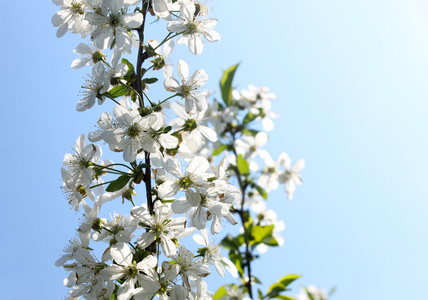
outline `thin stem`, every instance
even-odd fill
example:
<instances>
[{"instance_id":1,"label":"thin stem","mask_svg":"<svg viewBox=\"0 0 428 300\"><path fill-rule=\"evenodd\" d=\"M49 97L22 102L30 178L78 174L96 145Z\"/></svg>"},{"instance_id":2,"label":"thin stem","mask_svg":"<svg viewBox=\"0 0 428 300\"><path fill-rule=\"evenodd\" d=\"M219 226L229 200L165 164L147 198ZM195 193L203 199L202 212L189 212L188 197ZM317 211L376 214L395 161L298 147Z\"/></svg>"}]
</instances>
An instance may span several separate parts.
<instances>
[{"instance_id":1,"label":"thin stem","mask_svg":"<svg viewBox=\"0 0 428 300\"><path fill-rule=\"evenodd\" d=\"M145 96L152 106L154 105L154 101L153 103L152 101L144 91L143 92L144 97Z\"/></svg>"},{"instance_id":2,"label":"thin stem","mask_svg":"<svg viewBox=\"0 0 428 300\"><path fill-rule=\"evenodd\" d=\"M160 102L159 105L162 104L170 99L179 95L181 94L177 93L173 95Z\"/></svg>"},{"instance_id":3,"label":"thin stem","mask_svg":"<svg viewBox=\"0 0 428 300\"><path fill-rule=\"evenodd\" d=\"M103 185L108 184L114 181L115 180L105 182L92 186L90 186L90 189Z\"/></svg>"},{"instance_id":4,"label":"thin stem","mask_svg":"<svg viewBox=\"0 0 428 300\"><path fill-rule=\"evenodd\" d=\"M154 50L158 49L159 47L169 40L185 32L185 31L177 33L175 35L171 36L172 34L172 32L169 33L160 44L153 49Z\"/></svg>"},{"instance_id":5,"label":"thin stem","mask_svg":"<svg viewBox=\"0 0 428 300\"><path fill-rule=\"evenodd\" d=\"M100 165L93 163L91 164L102 169L107 169L113 171L117 173L128 174L128 173L118 170L117 170L109 167L112 166L119 165L124 166L131 170L133 170L128 167L128 166L121 164L111 164L106 166Z\"/></svg>"},{"instance_id":6,"label":"thin stem","mask_svg":"<svg viewBox=\"0 0 428 300\"><path fill-rule=\"evenodd\" d=\"M140 108L144 107L143 91L142 84L142 76L141 72L142 66L147 57L144 52L144 42L145 32L144 34L145 26L146 16L149 5L148 0L143 2L142 12L144 19L142 24L137 30L139 37L139 45L137 63L136 68L136 72L137 77L136 82L136 90L139 97L140 104ZM146 165L144 177L144 181L146 185L146 196L147 204L150 214L153 214L153 204L151 186L151 174L150 157L150 153L145 151L145 161Z\"/></svg>"},{"instance_id":7,"label":"thin stem","mask_svg":"<svg viewBox=\"0 0 428 300\"><path fill-rule=\"evenodd\" d=\"M250 298L253 299L252 284L252 277L251 264L252 254L250 250L250 247L248 239L248 233L245 227L246 220L244 212L245 212L243 208L246 200L245 195L246 189L248 186L247 182L242 180L242 175L237 166L235 171L241 191L242 195L241 204L241 209L237 211L239 215L241 220L242 226L244 230L243 237L244 235L245 253L245 264L247 271L248 280L245 284L247 288ZM232 150L237 158L238 155L233 142L232 144ZM233 140L235 140L235 137L233 133Z\"/></svg>"},{"instance_id":8,"label":"thin stem","mask_svg":"<svg viewBox=\"0 0 428 300\"><path fill-rule=\"evenodd\" d=\"M144 106L143 92L142 85L142 76L141 72L142 66L146 58L144 54L144 37L145 33L144 33L146 17L148 7L148 3L149 2L145 1L142 8L143 19L143 23L142 24L137 30L139 37L139 45L137 62L136 69L137 80L136 81L136 89L137 93L140 97L139 99L140 103L140 107L143 108Z\"/></svg>"},{"instance_id":9,"label":"thin stem","mask_svg":"<svg viewBox=\"0 0 428 300\"><path fill-rule=\"evenodd\" d=\"M108 165L105 167L116 166L122 166L127 168L132 171L134 171L133 169L128 166L124 164L116 163Z\"/></svg>"},{"instance_id":10,"label":"thin stem","mask_svg":"<svg viewBox=\"0 0 428 300\"><path fill-rule=\"evenodd\" d=\"M145 156L145 162L147 166L145 172L144 181L146 185L147 207L148 206L149 211L153 216L154 206L154 205L152 197L152 193L151 188L152 190L151 183L151 174L150 157L150 153L145 151L144 150Z\"/></svg>"}]
</instances>

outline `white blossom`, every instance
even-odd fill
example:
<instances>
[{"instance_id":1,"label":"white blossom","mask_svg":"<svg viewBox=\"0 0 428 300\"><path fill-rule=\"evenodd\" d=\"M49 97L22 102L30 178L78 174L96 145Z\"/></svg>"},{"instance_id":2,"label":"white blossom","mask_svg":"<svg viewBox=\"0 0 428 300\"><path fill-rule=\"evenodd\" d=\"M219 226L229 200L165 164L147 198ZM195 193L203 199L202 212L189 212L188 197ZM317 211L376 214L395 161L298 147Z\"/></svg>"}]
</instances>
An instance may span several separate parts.
<instances>
[{"instance_id":1,"label":"white blossom","mask_svg":"<svg viewBox=\"0 0 428 300\"><path fill-rule=\"evenodd\" d=\"M130 33L131 29L138 28L143 22L143 14L139 12L127 13L126 8L124 4L124 0L104 0L103 7L105 11L97 12L89 12L86 14L86 18L95 28L91 35L91 38L95 45L100 49L115 48L122 52L129 51L133 43L132 36Z\"/></svg>"},{"instance_id":2,"label":"white blossom","mask_svg":"<svg viewBox=\"0 0 428 300\"><path fill-rule=\"evenodd\" d=\"M220 40L220 35L212 29L217 25L217 19L209 19L201 20L199 16L195 16L196 9L195 2L191 1L187 1L180 6L180 21L172 21L168 23L167 27L170 32L179 33L183 33L177 41L177 44L186 44L189 48L189 49L193 54L200 55L203 50L203 42L200 36L204 36L209 42L212 42Z\"/></svg>"},{"instance_id":3,"label":"white blossom","mask_svg":"<svg viewBox=\"0 0 428 300\"><path fill-rule=\"evenodd\" d=\"M143 206L136 206L131 210L131 214L145 225L148 231L140 235L137 240L138 247L146 248L156 240L159 242L165 255L169 257L176 255L177 251L175 244L172 240L173 236L171 235L185 230L186 218L182 217L174 218L170 218L172 211L168 206L160 204L157 201L154 210L154 216Z\"/></svg>"},{"instance_id":4,"label":"white blossom","mask_svg":"<svg viewBox=\"0 0 428 300\"><path fill-rule=\"evenodd\" d=\"M188 113L193 112L194 108L200 111L205 111L208 106L206 98L206 92L197 91L200 87L204 86L207 81L208 81L208 77L204 70L200 69L196 70L193 75L189 79L189 69L187 63L182 60L178 61L177 71L179 76L181 80L181 84L173 77L166 78L164 82L164 86L166 90L177 93L183 98L185 99L185 108Z\"/></svg>"}]
</instances>

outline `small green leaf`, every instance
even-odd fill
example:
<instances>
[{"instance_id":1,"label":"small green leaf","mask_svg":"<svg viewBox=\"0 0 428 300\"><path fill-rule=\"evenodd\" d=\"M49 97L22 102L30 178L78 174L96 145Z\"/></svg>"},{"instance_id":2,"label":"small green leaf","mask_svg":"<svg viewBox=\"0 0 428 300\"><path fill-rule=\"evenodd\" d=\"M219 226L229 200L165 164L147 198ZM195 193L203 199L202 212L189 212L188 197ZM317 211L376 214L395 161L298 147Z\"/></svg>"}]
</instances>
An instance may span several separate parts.
<instances>
[{"instance_id":1,"label":"small green leaf","mask_svg":"<svg viewBox=\"0 0 428 300\"><path fill-rule=\"evenodd\" d=\"M129 94L129 87L128 87L125 85L120 85L113 88L108 92L111 97L114 98L121 97Z\"/></svg>"},{"instance_id":2,"label":"small green leaf","mask_svg":"<svg viewBox=\"0 0 428 300\"><path fill-rule=\"evenodd\" d=\"M295 298L290 296L282 295L277 295L279 296L275 296L274 298L286 300L298 300Z\"/></svg>"},{"instance_id":3,"label":"small green leaf","mask_svg":"<svg viewBox=\"0 0 428 300\"><path fill-rule=\"evenodd\" d=\"M306 292L308 297L309 297L310 300L315 300L314 297L311 292L308 292L310 291L306 288L304 288L305 292Z\"/></svg>"},{"instance_id":4,"label":"small green leaf","mask_svg":"<svg viewBox=\"0 0 428 300\"><path fill-rule=\"evenodd\" d=\"M128 175L121 175L121 176L117 178L117 179L110 183L106 189L107 192L114 192L119 190L123 188L129 181L131 177Z\"/></svg>"},{"instance_id":5,"label":"small green leaf","mask_svg":"<svg viewBox=\"0 0 428 300\"><path fill-rule=\"evenodd\" d=\"M279 282L286 287L294 281L301 277L301 275L293 274L289 274L284 276L277 282Z\"/></svg>"},{"instance_id":6,"label":"small green leaf","mask_svg":"<svg viewBox=\"0 0 428 300\"><path fill-rule=\"evenodd\" d=\"M232 66L223 72L223 75L220 81L220 87L222 98L227 107L230 105L232 101L232 86L233 78L235 74L236 70L239 65L239 63L237 64Z\"/></svg>"},{"instance_id":7,"label":"small green leaf","mask_svg":"<svg viewBox=\"0 0 428 300\"><path fill-rule=\"evenodd\" d=\"M243 134L246 135L250 135L254 137L260 132L260 131L252 129L246 129L245 127L242 131Z\"/></svg>"},{"instance_id":8,"label":"small green leaf","mask_svg":"<svg viewBox=\"0 0 428 300\"><path fill-rule=\"evenodd\" d=\"M259 185L253 184L253 186L259 193L263 198L263 199L267 200L268 195L266 191L261 187Z\"/></svg>"},{"instance_id":9,"label":"small green leaf","mask_svg":"<svg viewBox=\"0 0 428 300\"><path fill-rule=\"evenodd\" d=\"M268 290L266 296L264 297L268 299L273 298L279 298L279 296L284 297L288 297L280 295L280 293L287 290L288 285L300 277L300 275L294 274L284 275L277 283L272 284ZM288 298L283 298L286 299Z\"/></svg>"},{"instance_id":10,"label":"small green leaf","mask_svg":"<svg viewBox=\"0 0 428 300\"><path fill-rule=\"evenodd\" d=\"M227 291L224 286L221 286L216 292L213 297L213 299L219 299L223 297L227 296Z\"/></svg>"},{"instance_id":11,"label":"small green leaf","mask_svg":"<svg viewBox=\"0 0 428 300\"><path fill-rule=\"evenodd\" d=\"M272 236L274 225L261 226L259 225L253 228L251 233L252 233L253 240L249 243L257 245L264 242L264 240L267 240L272 237Z\"/></svg>"},{"instance_id":12,"label":"small green leaf","mask_svg":"<svg viewBox=\"0 0 428 300\"><path fill-rule=\"evenodd\" d=\"M121 63L122 63L128 66L128 73L135 73L134 67L132 63L131 63L127 60L128 59L122 58Z\"/></svg>"},{"instance_id":13,"label":"small green leaf","mask_svg":"<svg viewBox=\"0 0 428 300\"><path fill-rule=\"evenodd\" d=\"M243 175L249 174L249 165L248 161L243 158L242 155L238 155L237 160L237 165L239 172Z\"/></svg>"},{"instance_id":14,"label":"small green leaf","mask_svg":"<svg viewBox=\"0 0 428 300\"><path fill-rule=\"evenodd\" d=\"M277 240L272 236L267 238L266 237L263 241L263 244L273 247L279 246L279 244Z\"/></svg>"},{"instance_id":15,"label":"small green leaf","mask_svg":"<svg viewBox=\"0 0 428 300\"><path fill-rule=\"evenodd\" d=\"M156 78L144 78L142 81L143 83L150 84L157 82L159 80Z\"/></svg>"},{"instance_id":16,"label":"small green leaf","mask_svg":"<svg viewBox=\"0 0 428 300\"><path fill-rule=\"evenodd\" d=\"M254 113L249 112L245 117L243 121L243 124L247 124L251 122L252 121L257 118L258 115L252 114Z\"/></svg>"},{"instance_id":17,"label":"small green leaf","mask_svg":"<svg viewBox=\"0 0 428 300\"><path fill-rule=\"evenodd\" d=\"M215 156L220 154L225 150L227 149L227 145L222 144L219 148L215 149L214 150L212 154L212 156Z\"/></svg>"},{"instance_id":18,"label":"small green leaf","mask_svg":"<svg viewBox=\"0 0 428 300\"><path fill-rule=\"evenodd\" d=\"M261 290L259 288L258 291L258 296L260 300L263 300L264 296L263 298L263 294Z\"/></svg>"}]
</instances>

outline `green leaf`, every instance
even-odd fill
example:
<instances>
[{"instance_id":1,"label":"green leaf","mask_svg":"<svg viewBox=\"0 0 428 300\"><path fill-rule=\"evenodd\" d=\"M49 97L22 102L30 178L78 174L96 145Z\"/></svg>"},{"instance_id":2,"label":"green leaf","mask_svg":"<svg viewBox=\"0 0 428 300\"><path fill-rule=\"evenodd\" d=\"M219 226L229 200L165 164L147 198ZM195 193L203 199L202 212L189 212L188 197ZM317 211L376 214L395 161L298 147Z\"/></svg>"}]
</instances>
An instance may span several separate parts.
<instances>
[{"instance_id":1,"label":"green leaf","mask_svg":"<svg viewBox=\"0 0 428 300\"><path fill-rule=\"evenodd\" d=\"M310 291L306 288L304 288L305 292L306 292L308 297L309 297L310 300L315 300L314 297L311 292L308 292Z\"/></svg>"},{"instance_id":2,"label":"green leaf","mask_svg":"<svg viewBox=\"0 0 428 300\"><path fill-rule=\"evenodd\" d=\"M257 118L258 115L252 114L254 113L249 112L245 117L243 121L243 124L247 124L251 122L252 121Z\"/></svg>"},{"instance_id":3,"label":"green leaf","mask_svg":"<svg viewBox=\"0 0 428 300\"><path fill-rule=\"evenodd\" d=\"M248 161L243 158L242 155L238 155L237 160L237 165L239 172L243 175L249 174L249 165Z\"/></svg>"},{"instance_id":4,"label":"green leaf","mask_svg":"<svg viewBox=\"0 0 428 300\"><path fill-rule=\"evenodd\" d=\"M121 61L124 65L125 63L128 67L128 73L135 73L134 67L132 63L131 63L126 59L124 58L123 57Z\"/></svg>"},{"instance_id":5,"label":"green leaf","mask_svg":"<svg viewBox=\"0 0 428 300\"><path fill-rule=\"evenodd\" d=\"M216 292L213 297L213 299L219 299L223 297L227 296L227 291L224 286L221 286Z\"/></svg>"},{"instance_id":6,"label":"green leaf","mask_svg":"<svg viewBox=\"0 0 428 300\"><path fill-rule=\"evenodd\" d=\"M157 82L159 80L156 78L146 78L142 80L143 83L150 84Z\"/></svg>"},{"instance_id":7,"label":"green leaf","mask_svg":"<svg viewBox=\"0 0 428 300\"><path fill-rule=\"evenodd\" d=\"M294 281L301 277L301 275L295 274L289 274L284 276L277 282L279 282L286 287Z\"/></svg>"},{"instance_id":8,"label":"green leaf","mask_svg":"<svg viewBox=\"0 0 428 300\"><path fill-rule=\"evenodd\" d=\"M267 200L268 195L266 191L261 187L259 185L253 184L253 186L259 193L263 198L263 199Z\"/></svg>"},{"instance_id":9,"label":"green leaf","mask_svg":"<svg viewBox=\"0 0 428 300\"><path fill-rule=\"evenodd\" d=\"M290 296L282 295L277 295L279 296L275 296L274 298L286 300L298 300L295 298Z\"/></svg>"},{"instance_id":10,"label":"green leaf","mask_svg":"<svg viewBox=\"0 0 428 300\"><path fill-rule=\"evenodd\" d=\"M288 297L280 295L280 293L287 290L288 285L300 277L300 275L294 274L284 275L277 283L272 284L268 290L266 295L265 298L269 299L271 298ZM284 299L283 298L280 298L280 299ZM288 298L284 298L285 299L287 299Z\"/></svg>"},{"instance_id":11,"label":"green leaf","mask_svg":"<svg viewBox=\"0 0 428 300\"><path fill-rule=\"evenodd\" d=\"M131 177L128 175L121 175L121 176L117 178L117 179L110 183L106 189L107 192L114 192L119 190L125 186L129 181Z\"/></svg>"},{"instance_id":12,"label":"green leaf","mask_svg":"<svg viewBox=\"0 0 428 300\"><path fill-rule=\"evenodd\" d=\"M240 239L232 237L229 233L221 242L221 245L226 248L234 250L238 250L239 248L242 244L239 243L239 240Z\"/></svg>"},{"instance_id":13,"label":"green leaf","mask_svg":"<svg viewBox=\"0 0 428 300\"><path fill-rule=\"evenodd\" d=\"M254 137L260 132L260 131L252 129L248 129L244 128L242 132L245 135L250 135Z\"/></svg>"},{"instance_id":14,"label":"green leaf","mask_svg":"<svg viewBox=\"0 0 428 300\"><path fill-rule=\"evenodd\" d=\"M212 156L215 156L220 154L225 150L227 149L227 145L222 144L219 148L215 149L214 150L212 154Z\"/></svg>"},{"instance_id":15,"label":"green leaf","mask_svg":"<svg viewBox=\"0 0 428 300\"><path fill-rule=\"evenodd\" d=\"M125 85L120 85L113 88L108 92L111 97L114 98L121 97L129 94L129 87L128 87Z\"/></svg>"},{"instance_id":16,"label":"green leaf","mask_svg":"<svg viewBox=\"0 0 428 300\"><path fill-rule=\"evenodd\" d=\"M263 244L273 247L279 246L279 244L277 240L272 236L267 238L266 237L263 241Z\"/></svg>"},{"instance_id":17,"label":"green leaf","mask_svg":"<svg viewBox=\"0 0 428 300\"><path fill-rule=\"evenodd\" d=\"M263 294L261 290L259 288L258 291L258 296L260 300L263 300L264 296L263 298Z\"/></svg>"},{"instance_id":18,"label":"green leaf","mask_svg":"<svg viewBox=\"0 0 428 300\"><path fill-rule=\"evenodd\" d=\"M264 243L264 239L268 241L272 236L274 225L261 226L260 225L253 227L251 234L252 233L253 240L249 243L255 246L261 243Z\"/></svg>"},{"instance_id":19,"label":"green leaf","mask_svg":"<svg viewBox=\"0 0 428 300\"><path fill-rule=\"evenodd\" d=\"M232 86L233 78L235 74L236 70L239 65L239 63L237 64L232 66L223 72L223 75L220 81L220 87L222 98L227 107L230 105L232 101Z\"/></svg>"}]
</instances>

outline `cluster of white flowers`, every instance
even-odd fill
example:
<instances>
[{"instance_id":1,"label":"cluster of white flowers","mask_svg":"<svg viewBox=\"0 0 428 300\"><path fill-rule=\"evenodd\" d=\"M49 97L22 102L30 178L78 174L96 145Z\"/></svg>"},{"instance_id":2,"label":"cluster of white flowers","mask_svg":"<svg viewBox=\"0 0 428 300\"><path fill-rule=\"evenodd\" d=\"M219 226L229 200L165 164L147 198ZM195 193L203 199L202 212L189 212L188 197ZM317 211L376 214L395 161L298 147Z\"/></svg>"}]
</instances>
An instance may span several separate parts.
<instances>
[{"instance_id":1,"label":"cluster of white flowers","mask_svg":"<svg viewBox=\"0 0 428 300\"><path fill-rule=\"evenodd\" d=\"M237 272L234 264L220 254L220 246L208 242L207 222L212 221L211 234L221 232L223 218L236 225L231 206L240 192L228 182L226 159L222 161L217 173L210 172L208 160L196 154L203 144L203 138L213 142L218 140L215 131L208 127L204 117L208 104L206 91L200 90L208 80L208 75L200 68L191 77L186 62L178 59L177 70L180 82L174 78L172 68L165 60L171 55L174 44L172 38L179 36L177 44L186 44L192 53L199 55L203 49L202 37L211 42L220 40L219 34L213 30L218 20L207 18L208 7L198 1L140 0L53 0L61 8L52 18L53 25L59 28L56 36L61 37L68 31L91 39L91 44L80 43L73 52L81 56L72 62L72 68L92 67L92 72L84 84L83 97L77 104L77 111L84 111L93 107L96 101L101 105L109 98L116 102L112 113L104 112L97 123L98 129L88 134L89 144L83 134L77 139L73 154L67 153L64 158L62 171L63 189L70 204L77 212L83 208L82 221L77 230L78 237L73 239L63 255L56 263L71 273L63 282L70 290L68 298L109 299L114 295L118 299L152 299L155 295L163 299L210 299L213 294L209 292L203 278L209 274L211 264L224 277L226 268L236 276ZM132 51L132 46L144 51L145 59L151 58L153 72L163 69L164 89L175 93L172 97L182 98L184 103L152 102L145 93L152 82L146 82L134 71L135 67L121 57ZM154 40L144 44L138 33L143 30L147 12L167 21L168 36L160 43ZM104 204L117 198L130 201L134 204L128 215L115 213L109 218L100 217ZM144 204L134 205L135 191L142 181L150 187L152 180L156 180L152 190L147 191L152 199L151 208ZM180 244L180 239L194 233L198 228L203 235L193 235L200 244L199 251L205 254L197 256ZM129 166L101 159L102 151L99 141L105 142L111 151L123 153L123 159ZM99 260L91 247L91 242L106 241L108 246ZM171 106L178 117L167 122L163 110ZM143 80L143 89L139 92L136 80ZM152 159L144 163L139 160L151 155ZM106 176L120 176L107 182ZM144 105L144 96L151 106ZM111 51L111 60L105 53ZM188 165L182 172L182 164ZM119 166L126 166L123 172ZM183 214L176 218L173 214Z\"/></svg>"},{"instance_id":2,"label":"cluster of white flowers","mask_svg":"<svg viewBox=\"0 0 428 300\"><path fill-rule=\"evenodd\" d=\"M278 117L271 109L271 101L276 97L266 89L252 86L242 92L230 91L233 101L224 105L214 101L210 106L207 91L203 89L209 78L204 70L198 69L191 75L188 64L180 59L175 62L178 77L174 77L172 52L175 38L177 44L186 44L192 54L201 55L205 41L212 42L220 40L220 35L214 29L218 21L209 17L209 8L201 2L190 0L52 0L60 9L52 18L53 25L58 27L57 36L61 37L68 31L90 39L90 44L80 43L74 51L79 57L72 62L71 68L93 67L83 87L82 96L76 107L77 111L83 111L113 100L112 113L103 111L94 131L88 133L87 138L82 134L76 141L73 154L66 153L61 171L64 191L72 209L84 212L76 235L56 264L70 272L64 283L69 289L68 299L154 299L212 299L214 294L208 291L204 278L209 275L212 265L222 277L227 269L234 277L241 276L242 288L227 288L225 299L248 299L247 294L251 295L251 273L246 280L242 269L250 264L249 241L245 240L246 245L239 244L236 250L246 248L245 253L230 260L221 254L221 246L210 241L209 232L213 235L219 234L227 222L233 225L238 224L237 213L243 223L254 222L256 229L273 228L265 239L258 241L254 248L261 253L267 251L267 246L281 245L283 241L278 232L286 227L260 200L268 192L283 183L290 200L297 185L301 184L300 172L305 165L301 159L292 166L289 157L283 152L275 163L267 151L262 149L268 139L266 133L245 127L253 121L260 121L265 131L273 130L272 118ZM164 39L144 41L146 21L150 16L165 20L167 33ZM124 202L129 200L133 206L126 214L113 213L110 217L102 217L107 203L119 198ZM116 163L108 159L102 160L101 144L106 144L111 152L122 152L124 163ZM163 100L153 101L149 96L152 91L151 86L174 94ZM180 243L181 239L190 235L199 246L194 253ZM107 247L98 259L93 246L93 242L105 242ZM136 192L142 182L145 186L145 203L136 199ZM137 47L138 57L135 65L124 58ZM244 208L249 208L256 214L253 219L244 215ZM157 84L157 70L162 70L163 86ZM213 158L221 152L229 155L219 159ZM265 168L259 167L260 160L265 162ZM245 237L252 236L252 232L244 232ZM141 68L144 61L150 67ZM169 102L174 97L177 101Z\"/></svg>"}]
</instances>

